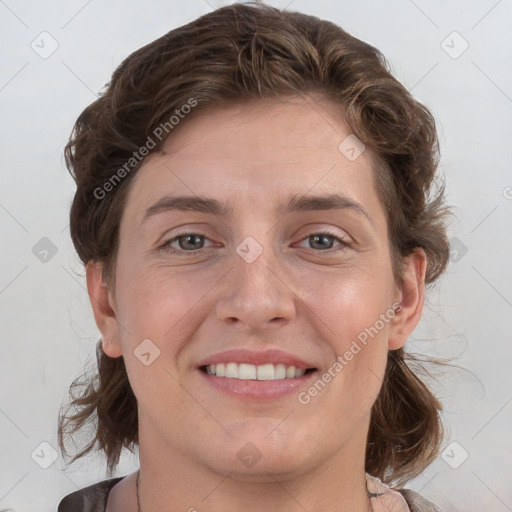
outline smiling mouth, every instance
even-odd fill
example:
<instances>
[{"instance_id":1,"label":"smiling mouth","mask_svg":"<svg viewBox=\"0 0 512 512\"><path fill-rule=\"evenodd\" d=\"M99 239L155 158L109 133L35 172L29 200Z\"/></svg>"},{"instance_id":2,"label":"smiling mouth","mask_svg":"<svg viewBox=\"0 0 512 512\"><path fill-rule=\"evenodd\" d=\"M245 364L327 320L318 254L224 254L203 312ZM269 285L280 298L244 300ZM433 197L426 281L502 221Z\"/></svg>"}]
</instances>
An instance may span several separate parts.
<instances>
[{"instance_id":1,"label":"smiling mouth","mask_svg":"<svg viewBox=\"0 0 512 512\"><path fill-rule=\"evenodd\" d=\"M212 376L244 380L251 380L268 381L290 379L298 378L316 371L316 368L297 368L292 365L287 365L280 363L275 365L270 363L261 365L255 365L244 363L227 362L229 363L220 363L200 366L199 369L205 373Z\"/></svg>"}]
</instances>

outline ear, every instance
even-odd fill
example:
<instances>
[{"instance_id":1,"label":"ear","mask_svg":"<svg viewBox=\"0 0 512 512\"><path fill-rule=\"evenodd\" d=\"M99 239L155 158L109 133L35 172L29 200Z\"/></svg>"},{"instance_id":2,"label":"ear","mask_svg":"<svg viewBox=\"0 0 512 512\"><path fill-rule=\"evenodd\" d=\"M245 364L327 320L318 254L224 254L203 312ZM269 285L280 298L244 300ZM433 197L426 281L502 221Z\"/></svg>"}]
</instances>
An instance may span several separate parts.
<instances>
[{"instance_id":1,"label":"ear","mask_svg":"<svg viewBox=\"0 0 512 512\"><path fill-rule=\"evenodd\" d=\"M103 340L103 351L109 356L115 358L121 356L122 352L119 337L119 329L115 309L115 301L112 292L108 289L107 285L103 280L103 265L91 260L86 266L87 288L97 327L102 334Z\"/></svg>"},{"instance_id":2,"label":"ear","mask_svg":"<svg viewBox=\"0 0 512 512\"><path fill-rule=\"evenodd\" d=\"M424 302L425 290L426 258L425 252L420 248L417 249L405 259L406 264L403 281L399 289L399 300L401 307L396 313L390 323L391 324L388 342L388 346L389 350L395 350L404 346L409 336L416 327L420 320L422 314Z\"/></svg>"}]
</instances>

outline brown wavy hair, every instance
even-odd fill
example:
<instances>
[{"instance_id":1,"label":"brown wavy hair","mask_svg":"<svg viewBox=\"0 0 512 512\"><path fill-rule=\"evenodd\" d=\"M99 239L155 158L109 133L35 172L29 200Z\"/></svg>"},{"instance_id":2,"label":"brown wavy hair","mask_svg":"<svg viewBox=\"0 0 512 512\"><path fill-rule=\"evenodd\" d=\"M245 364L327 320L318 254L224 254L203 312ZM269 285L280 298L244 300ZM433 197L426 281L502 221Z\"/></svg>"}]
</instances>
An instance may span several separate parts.
<instances>
[{"instance_id":1,"label":"brown wavy hair","mask_svg":"<svg viewBox=\"0 0 512 512\"><path fill-rule=\"evenodd\" d=\"M65 162L77 186L70 213L70 236L84 266L92 261L104 263L103 279L115 290L115 264L119 243L119 225L127 193L141 162L128 169L126 164L152 136L156 145L150 152L160 151L166 138L174 136L171 127L159 141L154 131L192 99L198 103L191 115L209 107L256 100L291 97L318 97L332 101L354 134L377 155L380 170L374 173L378 192L386 208L394 275L397 283L402 281L404 257L421 247L427 256L426 289L445 271L449 256L449 244L446 233L450 207L444 205L444 183L436 178L439 159L438 139L434 117L392 74L390 65L378 49L354 37L335 24L316 17L252 2L220 8L172 31L130 54L117 68L102 94L79 115L65 150ZM425 372L419 358L400 349L389 351L383 386L371 412L366 454L365 471L398 488L424 470L439 453L444 431L440 413L443 407L420 376ZM82 382L74 379L69 391L72 400L64 414L59 410L58 435L60 450L68 457L64 442L90 424L94 434L89 443L72 458L71 463L96 448L105 452L110 477L118 464L123 447L131 450L138 445L138 419L137 402L130 385L122 356L112 359L103 352L100 339L96 347L97 370ZM102 191L124 165L125 171L104 199Z\"/></svg>"}]
</instances>

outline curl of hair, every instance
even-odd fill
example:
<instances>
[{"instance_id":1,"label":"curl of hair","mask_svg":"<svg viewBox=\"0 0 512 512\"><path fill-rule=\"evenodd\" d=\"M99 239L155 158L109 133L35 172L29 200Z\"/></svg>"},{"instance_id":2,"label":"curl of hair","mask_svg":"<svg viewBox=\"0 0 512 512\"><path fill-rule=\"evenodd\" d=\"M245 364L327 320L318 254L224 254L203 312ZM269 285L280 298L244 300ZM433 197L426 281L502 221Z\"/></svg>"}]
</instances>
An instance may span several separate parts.
<instances>
[{"instance_id":1,"label":"curl of hair","mask_svg":"<svg viewBox=\"0 0 512 512\"><path fill-rule=\"evenodd\" d=\"M297 96L330 100L356 136L377 155L379 165L374 170L376 188L386 208L394 276L398 283L403 278L404 258L417 248L423 249L427 257L426 285L433 284L445 270L450 255L445 223L450 209L443 204L444 184L434 190L439 154L435 121L428 109L414 99L394 77L384 56L374 47L352 36L333 23L300 13L276 9L264 4L251 3L232 5L218 9L172 31L134 52L119 65L102 95L84 110L78 118L65 151L66 164L77 185L70 213L70 233L75 248L84 265L94 260L103 264L103 279L115 290L115 264L119 243L119 225L126 199L140 164L135 166L109 193L108 199L99 199L95 193L117 173L154 133L155 128L169 120L176 110L194 99L198 104L181 123L205 109L247 101L278 100ZM419 474L439 453L443 430L440 420L441 404L412 369L413 357L399 349L390 351L382 389L372 409L366 457L366 471L389 483L396 481L401 484ZM109 474L113 474L123 448L130 448L138 443L137 403L126 374L123 358L111 359L97 345L98 374L80 395L72 395L78 381L71 385L72 405L80 410L72 416L59 416L59 446L65 455L64 439L76 433L90 420L95 420L95 437L71 462L91 451L96 443L107 456ZM150 150L159 151L172 130Z\"/></svg>"}]
</instances>

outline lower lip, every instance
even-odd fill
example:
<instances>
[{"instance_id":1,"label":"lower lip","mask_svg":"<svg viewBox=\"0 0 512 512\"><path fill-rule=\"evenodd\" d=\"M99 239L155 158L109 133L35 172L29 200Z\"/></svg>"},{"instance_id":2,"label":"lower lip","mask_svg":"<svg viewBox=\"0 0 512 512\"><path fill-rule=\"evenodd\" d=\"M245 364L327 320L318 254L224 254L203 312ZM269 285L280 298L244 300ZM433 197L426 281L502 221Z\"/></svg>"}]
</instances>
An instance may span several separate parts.
<instances>
[{"instance_id":1,"label":"lower lip","mask_svg":"<svg viewBox=\"0 0 512 512\"><path fill-rule=\"evenodd\" d=\"M260 401L272 401L288 395L296 393L308 384L317 375L317 370L296 378L275 380L251 380L222 377L217 377L198 370L202 377L214 388L229 395L246 400L246 399Z\"/></svg>"}]
</instances>

